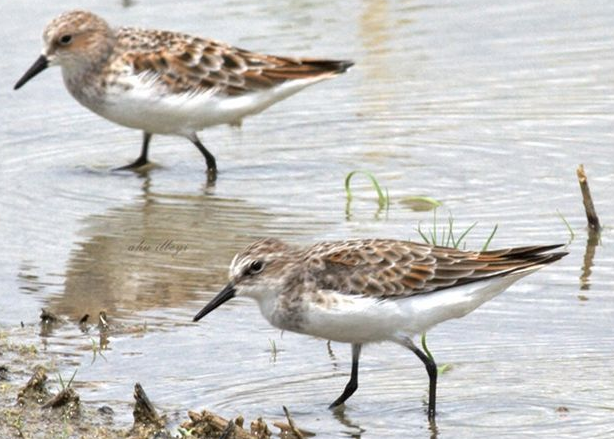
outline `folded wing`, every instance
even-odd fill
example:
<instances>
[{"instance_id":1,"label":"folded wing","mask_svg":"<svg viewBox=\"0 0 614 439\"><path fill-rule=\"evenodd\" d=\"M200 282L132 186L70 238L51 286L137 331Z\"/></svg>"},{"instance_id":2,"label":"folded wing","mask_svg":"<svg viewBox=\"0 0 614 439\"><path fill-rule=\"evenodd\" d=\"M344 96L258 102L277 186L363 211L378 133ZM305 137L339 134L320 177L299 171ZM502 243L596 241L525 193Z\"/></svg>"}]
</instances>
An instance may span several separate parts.
<instances>
[{"instance_id":1,"label":"folded wing","mask_svg":"<svg viewBox=\"0 0 614 439\"><path fill-rule=\"evenodd\" d=\"M376 297L403 297L431 292L494 277L502 276L525 269L538 268L555 261L568 254L564 252L550 252L562 245L531 246L480 252L433 246L405 241L387 240L356 240L343 243L319 244L320 248L315 253L310 262L310 266L319 288L339 291L349 294L360 294Z\"/></svg>"}]
</instances>

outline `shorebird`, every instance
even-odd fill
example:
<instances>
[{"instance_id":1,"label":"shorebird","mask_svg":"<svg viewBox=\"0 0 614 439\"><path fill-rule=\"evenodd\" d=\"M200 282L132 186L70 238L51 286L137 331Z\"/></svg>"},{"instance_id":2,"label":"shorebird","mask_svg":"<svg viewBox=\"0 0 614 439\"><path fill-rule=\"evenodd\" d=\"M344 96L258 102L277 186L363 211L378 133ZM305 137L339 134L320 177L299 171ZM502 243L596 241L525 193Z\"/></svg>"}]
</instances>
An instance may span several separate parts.
<instances>
[{"instance_id":1,"label":"shorebird","mask_svg":"<svg viewBox=\"0 0 614 439\"><path fill-rule=\"evenodd\" d=\"M257 241L235 256L230 265L229 283L192 319L196 322L233 297L250 297L256 300L263 315L274 327L338 342L350 343L352 347L352 365L350 378L343 392L329 407L334 408L343 404L358 389L358 366L362 345L390 341L408 348L423 362L429 377L428 418L434 420L436 411L437 366L434 361L413 343L412 337L423 333L435 325L453 318L460 318L496 296L518 280L565 256L567 252L553 252L559 245L539 245L488 251L466 251L405 241L378 239L325 242L302 248L287 244L277 239L268 238Z\"/></svg>"},{"instance_id":2,"label":"shorebird","mask_svg":"<svg viewBox=\"0 0 614 439\"><path fill-rule=\"evenodd\" d=\"M349 61L271 56L247 51L222 42L169 31L125 27L114 29L104 20L88 11L70 11L50 21L43 33L44 47L41 55L13 87L18 89L47 67L57 65L61 66L65 87L78 102L95 113L115 123L144 131L141 154L134 162L117 169L133 169L147 164L148 147L153 134L176 135L189 139L205 157L209 173L214 176L217 170L215 158L198 139L197 132L207 127L222 124L239 125L244 117L257 113L310 85L341 74L354 64Z\"/></svg>"}]
</instances>

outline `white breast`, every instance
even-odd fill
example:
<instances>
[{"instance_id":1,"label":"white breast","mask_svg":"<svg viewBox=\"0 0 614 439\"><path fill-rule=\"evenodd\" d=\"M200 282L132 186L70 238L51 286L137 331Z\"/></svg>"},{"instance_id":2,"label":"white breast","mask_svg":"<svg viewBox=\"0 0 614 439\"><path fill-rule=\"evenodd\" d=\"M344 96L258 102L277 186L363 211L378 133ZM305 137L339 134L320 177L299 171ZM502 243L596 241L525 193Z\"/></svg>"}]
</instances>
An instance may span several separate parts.
<instances>
[{"instance_id":1,"label":"white breast","mask_svg":"<svg viewBox=\"0 0 614 439\"><path fill-rule=\"evenodd\" d=\"M513 283L536 270L531 269L503 277L499 277L426 294L421 294L401 299L376 299L364 296L345 295L338 293L330 293L328 300L321 304L311 303L307 311L307 319L301 332L330 340L352 343L364 343L386 341L399 341L402 336L411 336L425 332L433 326L450 319L462 317L502 292Z\"/></svg>"},{"instance_id":2,"label":"white breast","mask_svg":"<svg viewBox=\"0 0 614 439\"><path fill-rule=\"evenodd\" d=\"M239 96L226 96L217 94L215 89L199 93L170 94L163 91L151 80L145 80L141 76L122 77L122 83L129 87L117 86L108 86L103 101L88 99L82 92L80 96L73 94L79 102L105 118L121 125L157 134L173 134L186 136L210 126L222 124L234 124L240 122L243 117L261 112L271 105L295 93L309 85L324 79L324 77L290 81L270 89L258 91Z\"/></svg>"}]
</instances>

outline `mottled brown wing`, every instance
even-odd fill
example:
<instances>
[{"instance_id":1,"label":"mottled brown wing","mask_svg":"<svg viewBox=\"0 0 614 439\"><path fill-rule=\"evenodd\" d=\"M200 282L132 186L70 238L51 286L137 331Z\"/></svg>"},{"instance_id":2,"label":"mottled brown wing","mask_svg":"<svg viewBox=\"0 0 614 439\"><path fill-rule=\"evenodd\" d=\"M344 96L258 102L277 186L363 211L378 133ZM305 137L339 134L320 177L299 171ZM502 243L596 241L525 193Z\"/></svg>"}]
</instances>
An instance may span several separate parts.
<instances>
[{"instance_id":1,"label":"mottled brown wing","mask_svg":"<svg viewBox=\"0 0 614 439\"><path fill-rule=\"evenodd\" d=\"M546 253L561 245L523 247L481 252L459 250L451 248L437 247L405 241L387 240L358 240L339 243L327 243L319 244L311 248L310 270L319 288L336 290L349 294L362 294L377 297L402 297L429 292L464 284L490 277L501 276L528 267L550 263L564 256L564 252Z\"/></svg>"},{"instance_id":2,"label":"mottled brown wing","mask_svg":"<svg viewBox=\"0 0 614 439\"><path fill-rule=\"evenodd\" d=\"M342 61L316 60L287 58L259 54L236 48L222 42L194 37L173 32L129 29L119 30L119 38L124 52L121 56L121 61L131 66L134 74L143 75L146 79L155 81L172 93L198 93L208 91L233 96L270 88L289 80L331 75L345 71L353 63Z\"/></svg>"}]
</instances>

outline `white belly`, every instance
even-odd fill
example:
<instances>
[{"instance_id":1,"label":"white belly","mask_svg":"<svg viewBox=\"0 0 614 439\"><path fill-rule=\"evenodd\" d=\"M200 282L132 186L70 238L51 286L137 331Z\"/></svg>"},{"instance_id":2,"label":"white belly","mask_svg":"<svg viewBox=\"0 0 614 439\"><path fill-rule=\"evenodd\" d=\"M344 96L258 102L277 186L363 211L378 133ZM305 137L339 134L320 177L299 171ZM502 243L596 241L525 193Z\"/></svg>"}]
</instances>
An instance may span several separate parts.
<instances>
[{"instance_id":1,"label":"white belly","mask_svg":"<svg viewBox=\"0 0 614 439\"><path fill-rule=\"evenodd\" d=\"M426 294L417 295L402 299L386 299L380 300L362 296L354 296L332 293L331 300L321 304L312 303L309 307L301 332L329 340L351 343L362 343L379 342L388 340L398 342L404 337L420 334L443 321L464 316L503 291L520 278L530 274L533 270L528 270L511 275Z\"/></svg>"},{"instance_id":2,"label":"white belly","mask_svg":"<svg viewBox=\"0 0 614 439\"><path fill-rule=\"evenodd\" d=\"M275 103L299 91L309 85L324 79L324 77L289 81L271 89L261 90L238 96L227 96L216 94L214 90L198 93L169 94L164 92L151 81L143 82L138 76L122 79L129 89L117 86L109 86L100 99L83 87L79 88L75 85L67 86L75 98L83 105L105 118L118 124L156 134L173 134L186 136L210 126L222 124L237 124L246 116L258 113Z\"/></svg>"}]
</instances>

